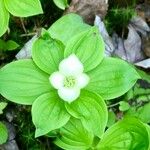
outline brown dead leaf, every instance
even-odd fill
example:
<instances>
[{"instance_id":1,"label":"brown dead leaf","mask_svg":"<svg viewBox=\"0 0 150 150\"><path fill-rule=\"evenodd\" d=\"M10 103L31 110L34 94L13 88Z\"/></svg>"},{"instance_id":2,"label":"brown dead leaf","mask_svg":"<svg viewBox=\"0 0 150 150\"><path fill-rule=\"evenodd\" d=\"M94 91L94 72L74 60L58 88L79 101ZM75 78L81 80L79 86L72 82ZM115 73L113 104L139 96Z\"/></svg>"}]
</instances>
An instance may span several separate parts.
<instances>
[{"instance_id":1,"label":"brown dead leaf","mask_svg":"<svg viewBox=\"0 0 150 150\"><path fill-rule=\"evenodd\" d=\"M81 16L82 16L84 21L89 24L93 24L95 17L95 15L97 15L101 17L102 19L106 15L108 7L108 0L72 0L72 1L69 7L66 11L65 13L76 13Z\"/></svg>"}]
</instances>

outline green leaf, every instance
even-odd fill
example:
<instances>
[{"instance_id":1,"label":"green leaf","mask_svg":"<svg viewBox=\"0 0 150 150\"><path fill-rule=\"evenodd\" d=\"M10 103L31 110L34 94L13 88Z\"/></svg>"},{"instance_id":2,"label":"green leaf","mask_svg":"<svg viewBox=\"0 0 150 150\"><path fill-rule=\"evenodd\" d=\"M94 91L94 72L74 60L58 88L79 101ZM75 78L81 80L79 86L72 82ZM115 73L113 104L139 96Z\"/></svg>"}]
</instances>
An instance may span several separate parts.
<instances>
[{"instance_id":1,"label":"green leaf","mask_svg":"<svg viewBox=\"0 0 150 150\"><path fill-rule=\"evenodd\" d=\"M145 105L140 107L139 109L138 107L137 113L138 113L137 117L141 119L142 121L146 123L150 123L150 103L149 103L145 104Z\"/></svg>"},{"instance_id":2,"label":"green leaf","mask_svg":"<svg viewBox=\"0 0 150 150\"><path fill-rule=\"evenodd\" d=\"M109 127L113 125L116 121L116 116L114 112L113 111L109 111L108 114L108 118L107 127Z\"/></svg>"},{"instance_id":3,"label":"green leaf","mask_svg":"<svg viewBox=\"0 0 150 150\"><path fill-rule=\"evenodd\" d=\"M6 44L4 40L0 39L0 50L5 50L5 48Z\"/></svg>"},{"instance_id":4,"label":"green leaf","mask_svg":"<svg viewBox=\"0 0 150 150\"><path fill-rule=\"evenodd\" d=\"M0 145L5 143L7 140L8 136L8 132L6 126L2 123L0 121Z\"/></svg>"},{"instance_id":5,"label":"green leaf","mask_svg":"<svg viewBox=\"0 0 150 150\"><path fill-rule=\"evenodd\" d=\"M150 125L146 124L144 124L147 130L149 138L149 146L148 150L150 150Z\"/></svg>"},{"instance_id":6,"label":"green leaf","mask_svg":"<svg viewBox=\"0 0 150 150\"><path fill-rule=\"evenodd\" d=\"M6 50L4 51L8 50L9 51L14 50L20 46L14 41L12 40L8 40L6 43L5 41L0 39L0 50Z\"/></svg>"},{"instance_id":7,"label":"green leaf","mask_svg":"<svg viewBox=\"0 0 150 150\"><path fill-rule=\"evenodd\" d=\"M24 60L21 60L13 62L3 67L0 71L0 93L6 98L11 101L22 104L32 104L34 100L42 94L49 92L52 88L49 82L49 75L40 70L34 63L32 60L28 59Z\"/></svg>"},{"instance_id":8,"label":"green leaf","mask_svg":"<svg viewBox=\"0 0 150 150\"><path fill-rule=\"evenodd\" d=\"M10 50L8 51L14 50L20 46L16 43L16 42L12 40L8 40L6 43L6 50Z\"/></svg>"},{"instance_id":9,"label":"green leaf","mask_svg":"<svg viewBox=\"0 0 150 150\"><path fill-rule=\"evenodd\" d=\"M59 7L61 9L65 10L65 9L68 5L68 1L66 0L53 0L53 1L57 7Z\"/></svg>"},{"instance_id":10,"label":"green leaf","mask_svg":"<svg viewBox=\"0 0 150 150\"><path fill-rule=\"evenodd\" d=\"M144 124L137 119L133 118L126 118L121 121L120 121L109 128L103 136L101 140L97 146L97 149L104 150L148 150L149 144L149 140L148 133L146 127L143 125Z\"/></svg>"},{"instance_id":11,"label":"green leaf","mask_svg":"<svg viewBox=\"0 0 150 150\"><path fill-rule=\"evenodd\" d=\"M52 38L60 40L65 46L68 42L68 39L70 39L74 36L90 28L90 26L84 23L83 22L82 18L78 15L74 14L68 14L62 17L53 24L48 30L48 31L50 34Z\"/></svg>"},{"instance_id":12,"label":"green leaf","mask_svg":"<svg viewBox=\"0 0 150 150\"><path fill-rule=\"evenodd\" d=\"M79 98L70 104L68 103L66 103L66 107L68 111L72 116L81 120L84 126L88 131L93 133L95 135L99 137L104 133L105 128L107 124L108 118L108 114L106 105L103 99L98 95L94 93L86 91L82 91Z\"/></svg>"},{"instance_id":13,"label":"green leaf","mask_svg":"<svg viewBox=\"0 0 150 150\"><path fill-rule=\"evenodd\" d=\"M120 112L121 111L125 111L129 110L130 106L128 103L129 102L121 101L119 103L120 106L119 107Z\"/></svg>"},{"instance_id":14,"label":"green leaf","mask_svg":"<svg viewBox=\"0 0 150 150\"><path fill-rule=\"evenodd\" d=\"M104 58L102 62L93 70L87 73L88 74L90 78L90 82L87 86L86 89L92 91L93 91L99 94L106 100L112 99L120 96L124 94L136 83L137 79L139 79L140 78L138 74L133 67L126 62L122 60L114 58Z\"/></svg>"},{"instance_id":15,"label":"green leaf","mask_svg":"<svg viewBox=\"0 0 150 150\"><path fill-rule=\"evenodd\" d=\"M20 17L27 17L43 13L43 11L39 0L21 0L23 1L17 0L4 0L5 5L7 9L12 15Z\"/></svg>"},{"instance_id":16,"label":"green leaf","mask_svg":"<svg viewBox=\"0 0 150 150\"><path fill-rule=\"evenodd\" d=\"M4 2L3 0L0 0L0 22L1 20L0 29L0 36L2 36L6 31L8 29L9 19L10 15L9 17L9 12L7 11L5 7Z\"/></svg>"},{"instance_id":17,"label":"green leaf","mask_svg":"<svg viewBox=\"0 0 150 150\"><path fill-rule=\"evenodd\" d=\"M55 40L50 37L48 33L45 33L42 37L35 41L32 48L32 56L34 61L40 69L44 71L49 74L50 74L58 70L58 67L60 62L63 58L64 46L60 41Z\"/></svg>"},{"instance_id":18,"label":"green leaf","mask_svg":"<svg viewBox=\"0 0 150 150\"><path fill-rule=\"evenodd\" d=\"M32 110L32 116L33 122L36 127L36 130L35 137L41 136L46 134L65 125L69 120L70 119L70 115L68 113L65 108L64 103L58 96L56 93L52 92L51 93L47 93L42 95L36 99L37 100L33 103Z\"/></svg>"},{"instance_id":19,"label":"green leaf","mask_svg":"<svg viewBox=\"0 0 150 150\"><path fill-rule=\"evenodd\" d=\"M104 56L104 50L105 48L104 43L102 37L101 37L98 29L96 28L98 27L91 27L91 28L83 33L79 34L70 40L67 44L65 49L64 56L67 57L73 53L77 55L80 60L83 64L84 66L85 72L89 71L93 69L98 65L99 65L102 60Z\"/></svg>"},{"instance_id":20,"label":"green leaf","mask_svg":"<svg viewBox=\"0 0 150 150\"><path fill-rule=\"evenodd\" d=\"M4 102L0 102L0 114L3 114L3 111L6 107L7 105L8 104Z\"/></svg>"},{"instance_id":21,"label":"green leaf","mask_svg":"<svg viewBox=\"0 0 150 150\"><path fill-rule=\"evenodd\" d=\"M73 118L71 118L69 122L62 128L60 130L60 134L62 135L61 137L56 139L55 144L63 149L72 150L86 150L92 146L93 138L93 134L89 133L83 126L80 120Z\"/></svg>"}]
</instances>

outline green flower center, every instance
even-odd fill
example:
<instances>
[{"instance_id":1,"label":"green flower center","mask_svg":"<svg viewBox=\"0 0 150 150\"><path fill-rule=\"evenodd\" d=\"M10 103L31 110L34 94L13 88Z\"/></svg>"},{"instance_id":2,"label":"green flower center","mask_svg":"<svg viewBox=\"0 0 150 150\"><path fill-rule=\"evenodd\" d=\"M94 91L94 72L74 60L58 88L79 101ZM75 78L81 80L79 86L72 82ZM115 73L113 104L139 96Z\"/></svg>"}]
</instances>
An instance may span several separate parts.
<instances>
[{"instance_id":1,"label":"green flower center","mask_svg":"<svg viewBox=\"0 0 150 150\"><path fill-rule=\"evenodd\" d=\"M63 85L64 83L64 87L70 88L75 86L76 81L74 77L72 76L67 76L69 77L65 77L64 81Z\"/></svg>"}]
</instances>

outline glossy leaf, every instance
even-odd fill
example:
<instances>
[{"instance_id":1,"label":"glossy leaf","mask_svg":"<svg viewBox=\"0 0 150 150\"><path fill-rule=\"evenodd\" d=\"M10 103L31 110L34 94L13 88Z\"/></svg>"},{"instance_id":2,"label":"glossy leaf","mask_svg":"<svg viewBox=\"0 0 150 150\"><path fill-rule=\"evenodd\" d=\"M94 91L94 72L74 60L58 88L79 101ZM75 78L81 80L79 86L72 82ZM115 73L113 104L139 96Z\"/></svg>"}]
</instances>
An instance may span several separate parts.
<instances>
[{"instance_id":1,"label":"glossy leaf","mask_svg":"<svg viewBox=\"0 0 150 150\"><path fill-rule=\"evenodd\" d=\"M35 135L36 137L47 134L48 133L63 126L64 125L69 121L70 117L70 116L66 110L64 104L64 102L60 99L56 93L52 92L51 93L47 93L42 95L36 99L37 100L33 103L32 110L32 114L33 122L36 127L36 131Z\"/></svg>"},{"instance_id":2,"label":"glossy leaf","mask_svg":"<svg viewBox=\"0 0 150 150\"><path fill-rule=\"evenodd\" d=\"M82 18L79 16L75 14L68 14L62 17L53 24L48 30L48 31L52 37L52 38L60 40L65 45L67 44L69 39L70 39L74 36L90 28L90 26L84 23L83 22Z\"/></svg>"},{"instance_id":3,"label":"glossy leaf","mask_svg":"<svg viewBox=\"0 0 150 150\"><path fill-rule=\"evenodd\" d=\"M58 8L59 6L59 8L64 10L68 5L68 0L53 0L53 1Z\"/></svg>"},{"instance_id":4,"label":"glossy leaf","mask_svg":"<svg viewBox=\"0 0 150 150\"><path fill-rule=\"evenodd\" d=\"M58 67L60 62L63 58L63 52L64 48L63 44L59 41L52 39L48 33L45 33L44 35L34 42L32 49L32 57L34 61L40 69L44 71L49 74L50 74L58 70Z\"/></svg>"},{"instance_id":5,"label":"glossy leaf","mask_svg":"<svg viewBox=\"0 0 150 150\"><path fill-rule=\"evenodd\" d=\"M71 118L69 122L62 128L60 130L60 134L62 135L61 137L56 139L55 144L60 147L64 149L71 150L85 150L89 149L92 145L93 141L93 136L94 138L93 134L89 133L83 126L80 120L73 118Z\"/></svg>"},{"instance_id":6,"label":"glossy leaf","mask_svg":"<svg viewBox=\"0 0 150 150\"><path fill-rule=\"evenodd\" d=\"M11 101L21 104L32 104L35 99L42 94L51 91L52 88L49 82L49 75L43 72L36 66L32 60L28 59L24 60L21 60L13 62L3 67L0 71L0 93L6 98Z\"/></svg>"},{"instance_id":7,"label":"glossy leaf","mask_svg":"<svg viewBox=\"0 0 150 150\"><path fill-rule=\"evenodd\" d=\"M139 79L140 78L138 74L133 67L126 62L122 60L114 58L104 58L100 65L98 66L93 70L87 73L89 75L90 79L90 83L87 85L86 89L92 91L93 91L99 94L106 100L112 99L120 96L127 92L136 82L138 78Z\"/></svg>"},{"instance_id":8,"label":"glossy leaf","mask_svg":"<svg viewBox=\"0 0 150 150\"><path fill-rule=\"evenodd\" d=\"M99 95L86 91L82 91L79 98L70 104L66 103L66 107L68 111L72 116L77 118L81 120L84 126L88 131L93 133L95 135L99 137L104 133L105 128L107 124L108 118L108 114L106 105L104 101Z\"/></svg>"},{"instance_id":9,"label":"glossy leaf","mask_svg":"<svg viewBox=\"0 0 150 150\"><path fill-rule=\"evenodd\" d=\"M17 0L4 0L5 5L7 9L12 15L20 17L27 17L43 13L43 11L39 0L21 0L23 1Z\"/></svg>"},{"instance_id":10,"label":"glossy leaf","mask_svg":"<svg viewBox=\"0 0 150 150\"><path fill-rule=\"evenodd\" d=\"M83 63L85 72L89 71L93 69L98 65L99 65L102 60L104 56L104 50L105 48L103 40L98 31L97 27L93 27L83 33L79 34L70 40L67 44L65 49L64 56L67 57L72 54L74 53L77 57L78 55L79 60Z\"/></svg>"},{"instance_id":11,"label":"glossy leaf","mask_svg":"<svg viewBox=\"0 0 150 150\"><path fill-rule=\"evenodd\" d=\"M100 142L97 147L97 149L104 150L108 149L113 150L148 150L149 144L149 140L148 133L146 127L143 125L144 124L137 119L133 118L126 118L110 127L103 136Z\"/></svg>"},{"instance_id":12,"label":"glossy leaf","mask_svg":"<svg viewBox=\"0 0 150 150\"><path fill-rule=\"evenodd\" d=\"M6 31L8 29L9 19L10 15L9 17L9 12L7 11L5 7L4 2L3 0L0 0L0 22L1 20L0 27L0 36L2 36Z\"/></svg>"},{"instance_id":13,"label":"glossy leaf","mask_svg":"<svg viewBox=\"0 0 150 150\"><path fill-rule=\"evenodd\" d=\"M8 136L8 132L6 127L1 121L0 123L0 145L5 143L7 140Z\"/></svg>"}]
</instances>

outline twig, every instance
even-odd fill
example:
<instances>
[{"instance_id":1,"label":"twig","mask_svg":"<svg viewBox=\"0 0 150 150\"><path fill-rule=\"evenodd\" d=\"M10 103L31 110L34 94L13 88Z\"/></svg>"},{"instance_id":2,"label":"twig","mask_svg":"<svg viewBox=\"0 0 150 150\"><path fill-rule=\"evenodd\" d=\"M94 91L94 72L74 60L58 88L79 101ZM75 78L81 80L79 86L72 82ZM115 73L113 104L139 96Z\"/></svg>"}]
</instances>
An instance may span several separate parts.
<instances>
[{"instance_id":1,"label":"twig","mask_svg":"<svg viewBox=\"0 0 150 150\"><path fill-rule=\"evenodd\" d=\"M119 105L119 102L116 103L108 106L106 107L111 108L116 106Z\"/></svg>"},{"instance_id":2,"label":"twig","mask_svg":"<svg viewBox=\"0 0 150 150\"><path fill-rule=\"evenodd\" d=\"M20 18L20 21L23 29L26 34L27 32L27 30L26 29L22 18Z\"/></svg>"},{"instance_id":3,"label":"twig","mask_svg":"<svg viewBox=\"0 0 150 150\"><path fill-rule=\"evenodd\" d=\"M22 34L21 33L20 37L24 37L33 36L37 34L37 32L32 32L34 33Z\"/></svg>"}]
</instances>

